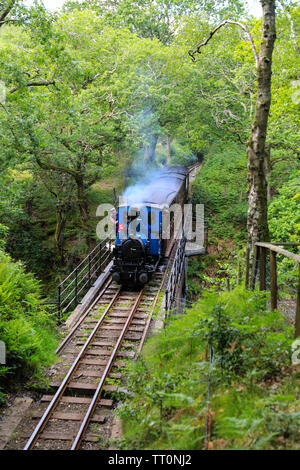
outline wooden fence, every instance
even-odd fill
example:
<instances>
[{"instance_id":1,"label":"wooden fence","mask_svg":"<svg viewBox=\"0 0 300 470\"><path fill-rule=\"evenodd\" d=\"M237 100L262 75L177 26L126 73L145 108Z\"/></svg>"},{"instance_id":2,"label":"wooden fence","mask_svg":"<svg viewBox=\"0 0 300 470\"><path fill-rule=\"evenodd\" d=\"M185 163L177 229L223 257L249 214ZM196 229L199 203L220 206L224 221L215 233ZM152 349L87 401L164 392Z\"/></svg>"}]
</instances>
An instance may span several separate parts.
<instances>
[{"instance_id":1,"label":"wooden fence","mask_svg":"<svg viewBox=\"0 0 300 470\"><path fill-rule=\"evenodd\" d=\"M296 306L295 329L295 338L300 336L300 254L295 254L280 247L283 246L299 246L300 243L276 243L256 242L256 249L255 257L256 261L256 270L258 263L259 273L259 287L261 291L266 290L266 282L267 252L269 252L270 260L270 282L271 304L271 310L277 309L278 303L278 291L277 268L277 254L282 255L298 263L298 282L296 296ZM246 277L245 281L246 285L249 284L249 271L247 272L247 259L246 261ZM254 284L250 287L254 288L256 275L254 275Z\"/></svg>"}]
</instances>

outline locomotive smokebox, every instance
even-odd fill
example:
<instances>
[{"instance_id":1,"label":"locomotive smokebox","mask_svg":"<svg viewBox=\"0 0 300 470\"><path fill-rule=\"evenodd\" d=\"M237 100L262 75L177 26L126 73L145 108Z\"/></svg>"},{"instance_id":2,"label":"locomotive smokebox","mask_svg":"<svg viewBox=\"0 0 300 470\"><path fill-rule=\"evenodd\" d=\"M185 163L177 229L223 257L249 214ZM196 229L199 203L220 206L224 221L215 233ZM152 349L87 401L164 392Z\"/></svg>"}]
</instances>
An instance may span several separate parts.
<instances>
[{"instance_id":1,"label":"locomotive smokebox","mask_svg":"<svg viewBox=\"0 0 300 470\"><path fill-rule=\"evenodd\" d=\"M128 239L123 241L122 244L122 254L124 259L133 260L138 260L143 258L145 253L145 248L143 243L141 239L137 238L130 238Z\"/></svg>"}]
</instances>

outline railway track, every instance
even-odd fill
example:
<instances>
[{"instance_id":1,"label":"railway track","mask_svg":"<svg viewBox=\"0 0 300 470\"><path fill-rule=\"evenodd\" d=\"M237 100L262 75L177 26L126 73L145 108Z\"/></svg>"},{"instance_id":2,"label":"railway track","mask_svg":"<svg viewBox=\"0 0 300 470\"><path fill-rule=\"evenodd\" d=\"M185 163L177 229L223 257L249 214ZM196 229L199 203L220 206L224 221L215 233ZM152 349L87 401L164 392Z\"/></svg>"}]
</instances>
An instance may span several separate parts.
<instances>
[{"instance_id":1,"label":"railway track","mask_svg":"<svg viewBox=\"0 0 300 470\"><path fill-rule=\"evenodd\" d=\"M32 415L28 417L21 430L22 437L16 445L25 450L39 449L70 450L97 448L104 448L110 435L113 417L111 410L114 404L113 393L118 391L126 364L125 359L138 357L145 341L152 317L159 300L177 243L174 239L170 246L167 264L162 264L148 284L139 291L122 289L109 279L94 301L64 339L56 351L60 358L60 364L54 366L54 377L50 382L51 393L42 396L38 404L39 409L31 410ZM194 177L201 164L197 163L190 170L190 175Z\"/></svg>"},{"instance_id":2,"label":"railway track","mask_svg":"<svg viewBox=\"0 0 300 470\"><path fill-rule=\"evenodd\" d=\"M57 350L61 358L60 377L50 384L55 392L51 395L43 395L40 404L40 410L34 414L32 422L38 420L23 450L46 449L76 450L80 448L93 448L93 443L108 432L111 425L111 416L110 409L113 405L113 400L107 397L118 389L114 382L122 378L122 370L126 364L123 358L133 358L138 356L145 340L152 316L159 299L159 295L164 284L171 258L167 264L154 274L152 281L139 291L124 290L109 280L96 299L66 337Z\"/></svg>"}]
</instances>

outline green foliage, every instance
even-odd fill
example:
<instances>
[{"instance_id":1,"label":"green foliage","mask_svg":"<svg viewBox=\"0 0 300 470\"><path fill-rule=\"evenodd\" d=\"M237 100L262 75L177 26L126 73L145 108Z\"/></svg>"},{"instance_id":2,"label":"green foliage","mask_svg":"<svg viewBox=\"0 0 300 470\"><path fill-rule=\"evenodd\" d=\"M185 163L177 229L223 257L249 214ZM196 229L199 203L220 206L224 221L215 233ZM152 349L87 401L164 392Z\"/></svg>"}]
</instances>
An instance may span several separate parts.
<instances>
[{"instance_id":1,"label":"green foliage","mask_svg":"<svg viewBox=\"0 0 300 470\"><path fill-rule=\"evenodd\" d=\"M269 224L271 240L276 241L285 241L283 242L293 241L298 242L300 237L300 169L290 176L289 180L280 188L278 190L278 194L271 202L269 206Z\"/></svg>"},{"instance_id":2,"label":"green foliage","mask_svg":"<svg viewBox=\"0 0 300 470\"><path fill-rule=\"evenodd\" d=\"M44 238L43 228L30 217L25 211L29 209L29 204L33 204L35 193L33 187L32 177L29 172L24 172L15 170L11 170L1 174L0 185L0 216L5 225L2 225L0 232L0 237L2 245L15 259L19 259L26 263L30 270L36 273L43 278L49 271L53 265L54 257L53 251L43 244Z\"/></svg>"},{"instance_id":3,"label":"green foliage","mask_svg":"<svg viewBox=\"0 0 300 470\"><path fill-rule=\"evenodd\" d=\"M300 170L290 172L289 177L278 190L278 194L273 198L269 205L269 209L268 213L269 221L270 237L272 241L281 242L299 242L300 236ZM278 268L278 280L279 288L284 295L291 295L294 297L297 287L298 277L298 264L289 259L284 257L279 257ZM287 249L290 251L298 252L298 247L288 247Z\"/></svg>"},{"instance_id":4,"label":"green foliage","mask_svg":"<svg viewBox=\"0 0 300 470\"><path fill-rule=\"evenodd\" d=\"M211 440L228 448L278 448L286 435L286 425L293 439L300 437L295 427L300 412L289 409L291 403L300 404L299 383L294 392L296 402L284 398L295 385L295 380L286 372L290 366L291 344L293 340L293 332L279 312L270 312L266 307L265 295L258 292L249 292L237 287L234 291L215 294L208 291L183 317L173 317L163 331L149 340L140 359L128 367L130 378L128 385L128 395L119 410L125 433L120 444L122 448L149 449L204 449L208 378L211 375L211 395L210 410L215 410ZM275 398L281 400L279 407L283 415L282 422L274 415ZM208 346L213 347L214 361L211 366L208 361ZM275 389L266 387L267 382L276 384ZM272 393L276 388L276 397ZM280 377L281 383L276 382Z\"/></svg>"},{"instance_id":5,"label":"green foliage","mask_svg":"<svg viewBox=\"0 0 300 470\"><path fill-rule=\"evenodd\" d=\"M213 25L225 18L239 19L242 14L258 47L262 21L248 18L242 2L234 0L225 2L180 0L136 1L121 0L117 2L85 0L67 2L62 12L50 15L36 2L32 8L26 8L22 1L16 1L10 17L15 21L1 27L0 46L1 82L0 167L29 172L33 182L9 182L8 189L14 192L13 209L27 214L24 243L16 224L4 223L14 234L13 246L9 249L27 262L33 257L32 269L44 278L50 253L56 264L64 265L70 261L73 244L83 236L88 247L95 239L94 203L98 198L97 189L109 179L113 187L116 180L119 192L126 183L125 170L138 154L145 158L147 147L157 138L156 164L168 159L166 140L170 143L171 163L190 165L198 152L206 156L203 171L195 183L195 202L205 203L213 236L219 239L229 237L240 243L244 238L246 214L246 162L244 144L249 134L256 92L255 73L251 46L235 25L229 25L216 34L196 63L192 63L187 53L193 45L206 38ZM269 128L272 166L271 179L276 191L288 179L289 164L298 169L297 150L298 105L297 98L297 30L292 28L300 16L297 6L291 4L278 14L278 38L275 45L273 79L273 100ZM6 181L1 179L0 195L6 197ZM29 203L34 209L30 214L26 207ZM34 253L41 257L40 267Z\"/></svg>"},{"instance_id":6,"label":"green foliage","mask_svg":"<svg viewBox=\"0 0 300 470\"><path fill-rule=\"evenodd\" d=\"M7 236L9 231L8 227L2 224L0 224L0 250L3 250L5 247L5 240Z\"/></svg>"},{"instance_id":7,"label":"green foliage","mask_svg":"<svg viewBox=\"0 0 300 470\"><path fill-rule=\"evenodd\" d=\"M236 145L228 143L228 145L221 147L214 146L211 150L209 155L205 158L205 162L193 185L193 202L205 205L205 217L208 221L210 229L215 237L224 238L233 237L236 242L243 240L246 226L247 203L246 186L246 157L243 149ZM214 241L210 238L210 244Z\"/></svg>"},{"instance_id":8,"label":"green foliage","mask_svg":"<svg viewBox=\"0 0 300 470\"><path fill-rule=\"evenodd\" d=\"M126 28L144 38L156 38L165 44L171 43L173 39L179 23L181 19L195 14L212 15L217 20L222 18L231 14L234 16L244 11L243 2L235 0L230 0L226 2L213 1L175 0L159 0L155 2L148 0L117 0L119 1L106 0L102 1L100 5L96 0L85 0L80 2L72 0L67 0L64 5L64 11L70 11L91 9L97 13L97 16L103 17L105 22L117 28Z\"/></svg>"},{"instance_id":9,"label":"green foliage","mask_svg":"<svg viewBox=\"0 0 300 470\"><path fill-rule=\"evenodd\" d=\"M43 279L49 272L54 264L54 250L46 247L43 243L43 239L44 235L41 228L33 225L28 217L25 214L23 217L19 217L10 227L10 235L6 245L7 250L15 259L19 259L23 261L31 271L38 274Z\"/></svg>"},{"instance_id":10,"label":"green foliage","mask_svg":"<svg viewBox=\"0 0 300 470\"><path fill-rule=\"evenodd\" d=\"M55 331L55 324L45 307L40 306L42 302L39 283L31 274L25 273L24 269L20 263L13 263L8 255L1 251L0 256L0 303L1 307L0 326L0 339L6 344L6 367L1 367L0 382L1 389L7 390L9 386L16 385L18 378L28 378L33 376L37 379L41 378L42 367L51 364L55 358L54 350L57 342Z\"/></svg>"},{"instance_id":11,"label":"green foliage","mask_svg":"<svg viewBox=\"0 0 300 470\"><path fill-rule=\"evenodd\" d=\"M144 160L152 143L157 141L154 164L192 164L196 155L204 155L204 166L194 183L194 203L204 204L210 229L209 240L214 251L208 258L190 262L189 287L192 299L199 295L203 286L223 291L230 275L231 288L239 277L231 259L236 254L231 246L244 244L246 229L247 197L247 168L245 144L250 133L256 96L256 75L251 46L240 29L232 24L218 32L193 64L187 52L208 37L212 27L225 18L244 20L258 49L261 33L261 19L248 18L242 1L140 0L67 1L61 13L49 14L37 0L28 8L22 0L16 0L0 29L0 168L0 249L4 248L47 283L47 294L56 287L55 282L85 255L95 241L96 205L111 201L114 186L120 192L127 183L126 170L139 155ZM288 367L291 332L278 312L267 312L263 295L238 291L207 294L185 317L171 322L164 332L148 344L144 360L137 363L131 377L130 401L122 409L126 431L124 446L187 449L204 447L208 373L212 373L213 407L217 411L212 438L230 448L277 448L297 439L299 387L285 378L273 395L264 391L266 380L273 381ZM273 59L272 100L268 131L271 154L270 184L273 198L270 204L269 217L271 237L275 241L299 240L299 106L298 39L299 6L293 2L282 2L277 11L277 36ZM9 365L0 369L0 384L5 387L19 376L29 377L32 371L40 375L41 365L53 361L54 338L52 322L46 310L40 307L40 287L33 277L1 253L0 278L0 337L6 340ZM278 264L279 285L294 284L293 264L285 260ZM204 350L211 345L216 353L214 365L211 369ZM1 3L0 14L8 4L8 0Z\"/></svg>"}]
</instances>

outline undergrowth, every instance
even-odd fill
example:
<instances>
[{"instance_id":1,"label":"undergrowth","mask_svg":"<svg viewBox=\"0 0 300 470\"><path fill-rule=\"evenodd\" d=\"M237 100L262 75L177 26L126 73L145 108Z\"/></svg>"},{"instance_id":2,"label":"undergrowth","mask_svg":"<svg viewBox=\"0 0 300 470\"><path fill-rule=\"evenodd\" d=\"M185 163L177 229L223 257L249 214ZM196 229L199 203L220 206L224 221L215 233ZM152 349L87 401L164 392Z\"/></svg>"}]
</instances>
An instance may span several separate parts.
<instances>
[{"instance_id":1,"label":"undergrowth","mask_svg":"<svg viewBox=\"0 0 300 470\"><path fill-rule=\"evenodd\" d=\"M230 292L207 292L184 316L172 318L163 331L151 338L146 345L142 357L137 362L128 366L129 380L123 403L118 412L122 418L124 434L119 447L129 449L202 449L206 448L257 449L300 448L299 426L300 410L299 380L296 373L291 374L291 345L294 333L279 311L271 312L266 308L266 294L246 291L239 287ZM214 361L210 364L209 357L210 346L214 353ZM206 401L210 374L210 404Z\"/></svg>"},{"instance_id":2,"label":"undergrowth","mask_svg":"<svg viewBox=\"0 0 300 470\"><path fill-rule=\"evenodd\" d=\"M0 366L0 401L4 401L5 393L18 385L20 381L30 380L32 385L42 380L42 367L49 365L55 360L54 352L57 342L55 330L55 323L51 318L45 306L41 306L42 301L40 291L40 284L30 273L26 273L24 267L19 263L13 262L8 255L1 251L0 252L0 340L5 343L6 353L6 364Z\"/></svg>"}]
</instances>

